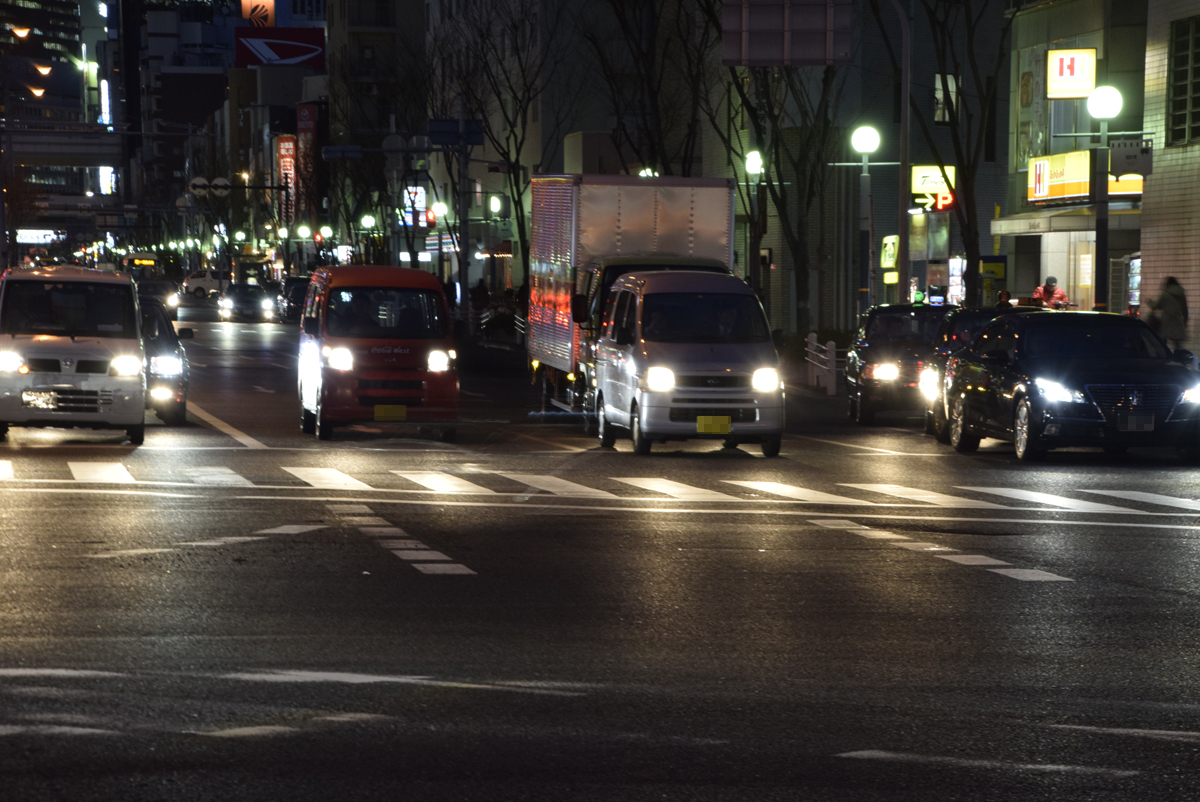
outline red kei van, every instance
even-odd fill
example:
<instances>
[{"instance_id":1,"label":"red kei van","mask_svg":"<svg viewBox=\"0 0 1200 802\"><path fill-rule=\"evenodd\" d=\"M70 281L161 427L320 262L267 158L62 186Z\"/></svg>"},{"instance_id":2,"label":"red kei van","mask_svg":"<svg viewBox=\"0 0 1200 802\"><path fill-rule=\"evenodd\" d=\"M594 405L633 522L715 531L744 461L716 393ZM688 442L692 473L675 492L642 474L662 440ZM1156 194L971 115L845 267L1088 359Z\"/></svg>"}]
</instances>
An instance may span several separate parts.
<instances>
[{"instance_id":1,"label":"red kei van","mask_svg":"<svg viewBox=\"0 0 1200 802\"><path fill-rule=\"evenodd\" d=\"M362 422L406 422L440 428L443 441L454 441L458 416L458 387L452 323L440 283L433 275L417 269L379 266L339 266L318 268L311 277L302 315L298 378L302 431L330 440L334 426Z\"/></svg>"}]
</instances>

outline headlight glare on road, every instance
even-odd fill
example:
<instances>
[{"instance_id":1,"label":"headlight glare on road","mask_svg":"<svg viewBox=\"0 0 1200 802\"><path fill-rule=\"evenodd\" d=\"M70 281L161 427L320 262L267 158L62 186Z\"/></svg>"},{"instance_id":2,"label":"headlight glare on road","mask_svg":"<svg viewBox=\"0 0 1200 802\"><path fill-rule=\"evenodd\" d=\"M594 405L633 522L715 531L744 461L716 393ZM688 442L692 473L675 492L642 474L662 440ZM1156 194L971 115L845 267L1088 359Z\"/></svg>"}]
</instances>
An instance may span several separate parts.
<instances>
[{"instance_id":1,"label":"headlight glare on road","mask_svg":"<svg viewBox=\"0 0 1200 802\"><path fill-rule=\"evenodd\" d=\"M880 363L878 364L868 365L865 371L865 378L870 378L882 381L893 381L899 378L899 366L893 363Z\"/></svg>"},{"instance_id":2,"label":"headlight glare on road","mask_svg":"<svg viewBox=\"0 0 1200 802\"><path fill-rule=\"evenodd\" d=\"M0 352L0 372L18 372L24 363L23 356L14 352Z\"/></svg>"},{"instance_id":3,"label":"headlight glare on road","mask_svg":"<svg viewBox=\"0 0 1200 802\"><path fill-rule=\"evenodd\" d=\"M1034 382L1046 400L1053 403L1084 403L1086 399L1081 392L1070 390L1060 383L1051 380L1039 378Z\"/></svg>"},{"instance_id":4,"label":"headlight glare on road","mask_svg":"<svg viewBox=\"0 0 1200 802\"><path fill-rule=\"evenodd\" d=\"M354 360L352 352L348 349L343 347L338 347L330 350L327 356L327 362L328 366L336 370L343 371L348 371L353 369Z\"/></svg>"},{"instance_id":5,"label":"headlight glare on road","mask_svg":"<svg viewBox=\"0 0 1200 802\"><path fill-rule=\"evenodd\" d=\"M449 370L450 366L450 355L444 351L438 350L429 351L427 358L427 369L431 372L437 373Z\"/></svg>"},{"instance_id":6,"label":"headlight glare on road","mask_svg":"<svg viewBox=\"0 0 1200 802\"><path fill-rule=\"evenodd\" d=\"M181 375L183 371L183 364L181 359L176 356L157 356L151 357L150 364L151 373L157 376L170 377Z\"/></svg>"},{"instance_id":7,"label":"headlight glare on road","mask_svg":"<svg viewBox=\"0 0 1200 802\"><path fill-rule=\"evenodd\" d=\"M926 368L921 372L918 383L919 390L923 397L930 401L936 400L938 393L939 376L937 370L932 368Z\"/></svg>"},{"instance_id":8,"label":"headlight glare on road","mask_svg":"<svg viewBox=\"0 0 1200 802\"><path fill-rule=\"evenodd\" d=\"M752 389L758 392L773 392L779 389L780 383L779 372L774 368L760 368L753 373L751 383Z\"/></svg>"},{"instance_id":9,"label":"headlight glare on road","mask_svg":"<svg viewBox=\"0 0 1200 802\"><path fill-rule=\"evenodd\" d=\"M1200 385L1197 385L1184 391L1182 395L1182 402L1187 403L1200 403ZM1 358L4 355L0 355Z\"/></svg>"},{"instance_id":10,"label":"headlight glare on road","mask_svg":"<svg viewBox=\"0 0 1200 802\"><path fill-rule=\"evenodd\" d=\"M141 373L143 363L139 357L131 355L122 355L114 358L111 362L111 369L114 374L118 376L135 376Z\"/></svg>"},{"instance_id":11,"label":"headlight glare on road","mask_svg":"<svg viewBox=\"0 0 1200 802\"><path fill-rule=\"evenodd\" d=\"M655 392L667 392L673 389L675 385L675 378L673 373L669 368L658 366L648 368L646 375L646 386L648 390Z\"/></svg>"}]
</instances>

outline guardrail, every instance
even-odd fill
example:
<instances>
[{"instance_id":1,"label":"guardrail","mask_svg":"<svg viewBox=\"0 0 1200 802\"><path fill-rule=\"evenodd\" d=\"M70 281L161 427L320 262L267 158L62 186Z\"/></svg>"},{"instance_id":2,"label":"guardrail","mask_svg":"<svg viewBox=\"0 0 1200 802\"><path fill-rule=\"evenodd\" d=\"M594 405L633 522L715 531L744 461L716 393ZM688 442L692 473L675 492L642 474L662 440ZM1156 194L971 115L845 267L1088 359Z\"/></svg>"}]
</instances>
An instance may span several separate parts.
<instances>
[{"instance_id":1,"label":"guardrail","mask_svg":"<svg viewBox=\"0 0 1200 802\"><path fill-rule=\"evenodd\" d=\"M846 349L837 349L834 341L828 341L824 344L818 343L816 332L810 332L806 339L805 382L808 386L822 388L831 396L837 394L837 377L839 370L844 370Z\"/></svg>"}]
</instances>

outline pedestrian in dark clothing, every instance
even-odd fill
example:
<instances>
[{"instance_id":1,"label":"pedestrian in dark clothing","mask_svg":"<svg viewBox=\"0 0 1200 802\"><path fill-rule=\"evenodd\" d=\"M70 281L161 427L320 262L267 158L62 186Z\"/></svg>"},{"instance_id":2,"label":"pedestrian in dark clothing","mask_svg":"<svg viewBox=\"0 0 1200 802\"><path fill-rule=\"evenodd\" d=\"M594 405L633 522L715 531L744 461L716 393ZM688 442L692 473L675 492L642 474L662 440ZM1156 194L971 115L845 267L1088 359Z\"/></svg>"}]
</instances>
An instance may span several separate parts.
<instances>
[{"instance_id":1,"label":"pedestrian in dark clothing","mask_svg":"<svg viewBox=\"0 0 1200 802\"><path fill-rule=\"evenodd\" d=\"M1152 309L1151 318L1158 321L1157 329L1160 335L1175 350L1181 348L1186 335L1189 316L1185 295L1183 289L1174 276L1168 276L1165 281L1162 292L1158 298L1151 303Z\"/></svg>"},{"instance_id":2,"label":"pedestrian in dark clothing","mask_svg":"<svg viewBox=\"0 0 1200 802\"><path fill-rule=\"evenodd\" d=\"M997 311L1004 311L1012 308L1011 297L1011 293L1007 290L1000 290L998 296L998 301L996 305Z\"/></svg>"}]
</instances>

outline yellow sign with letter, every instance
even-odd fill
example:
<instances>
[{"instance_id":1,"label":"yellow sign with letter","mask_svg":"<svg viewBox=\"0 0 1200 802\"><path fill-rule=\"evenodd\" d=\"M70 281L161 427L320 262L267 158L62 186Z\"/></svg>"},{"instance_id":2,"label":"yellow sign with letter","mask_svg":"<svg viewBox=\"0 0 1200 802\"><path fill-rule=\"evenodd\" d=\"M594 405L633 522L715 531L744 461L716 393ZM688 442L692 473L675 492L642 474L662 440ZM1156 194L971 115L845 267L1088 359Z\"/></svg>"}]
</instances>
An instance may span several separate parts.
<instances>
[{"instance_id":1,"label":"yellow sign with letter","mask_svg":"<svg viewBox=\"0 0 1200 802\"><path fill-rule=\"evenodd\" d=\"M1090 151L1075 151L1028 160L1027 199L1030 203L1052 203L1056 202L1086 200L1090 194ZM1110 174L1108 191L1110 197L1140 196L1143 191L1143 176L1135 174L1128 174L1117 177Z\"/></svg>"},{"instance_id":2,"label":"yellow sign with letter","mask_svg":"<svg viewBox=\"0 0 1200 802\"><path fill-rule=\"evenodd\" d=\"M1095 49L1074 49L1072 50L1051 50L1047 52L1047 70L1046 93L1048 99L1066 99L1085 98L1095 89L1097 53Z\"/></svg>"}]
</instances>

